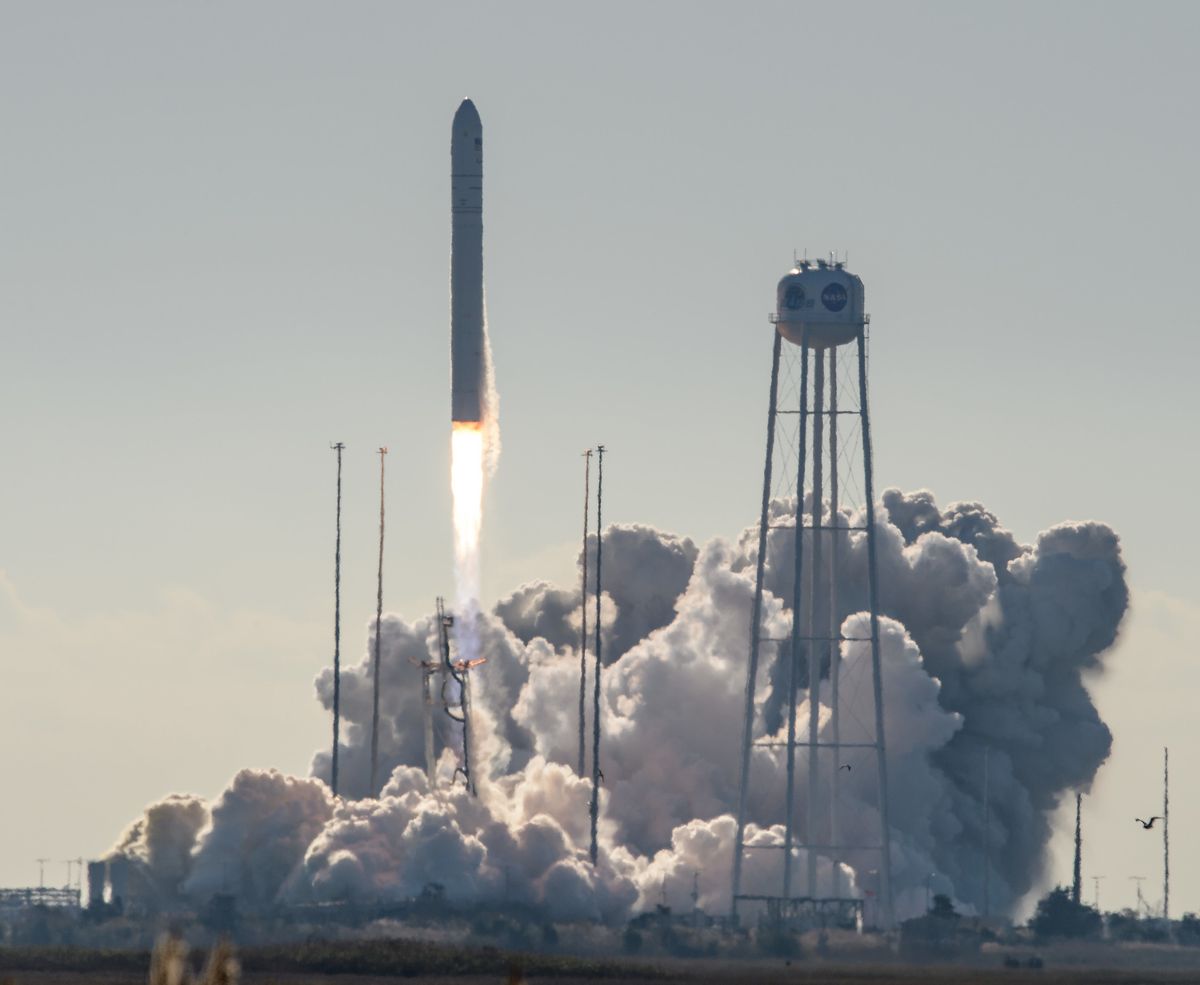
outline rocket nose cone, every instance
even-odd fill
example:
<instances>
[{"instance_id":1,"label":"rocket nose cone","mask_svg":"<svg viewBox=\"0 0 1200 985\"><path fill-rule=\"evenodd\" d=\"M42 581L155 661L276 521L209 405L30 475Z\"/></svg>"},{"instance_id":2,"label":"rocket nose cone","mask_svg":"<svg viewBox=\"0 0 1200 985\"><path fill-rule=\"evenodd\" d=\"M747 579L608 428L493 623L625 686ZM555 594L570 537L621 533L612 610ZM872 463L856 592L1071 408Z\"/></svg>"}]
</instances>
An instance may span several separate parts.
<instances>
[{"instance_id":1,"label":"rocket nose cone","mask_svg":"<svg viewBox=\"0 0 1200 985\"><path fill-rule=\"evenodd\" d=\"M455 126L461 125L478 127L482 124L477 110L471 99L467 98L462 101L455 114L453 122Z\"/></svg>"}]
</instances>

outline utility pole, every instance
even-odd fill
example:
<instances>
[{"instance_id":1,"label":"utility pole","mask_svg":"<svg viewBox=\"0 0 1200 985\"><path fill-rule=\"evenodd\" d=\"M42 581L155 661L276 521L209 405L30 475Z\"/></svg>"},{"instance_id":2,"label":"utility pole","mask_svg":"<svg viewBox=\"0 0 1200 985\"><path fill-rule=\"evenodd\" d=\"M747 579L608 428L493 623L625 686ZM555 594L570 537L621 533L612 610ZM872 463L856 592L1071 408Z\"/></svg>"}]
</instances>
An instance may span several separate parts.
<instances>
[{"instance_id":1,"label":"utility pole","mask_svg":"<svg viewBox=\"0 0 1200 985\"><path fill-rule=\"evenodd\" d=\"M371 745L370 784L368 796L375 797L378 793L378 744L380 681L382 594L385 518L384 482L385 478L385 458L388 451L387 447L380 447L378 451L380 458L380 503L379 548L377 586L377 612L373 661L373 707Z\"/></svg>"},{"instance_id":2,"label":"utility pole","mask_svg":"<svg viewBox=\"0 0 1200 985\"><path fill-rule=\"evenodd\" d=\"M1103 875L1093 875L1091 878L1094 885L1094 896L1093 905L1097 912L1100 913L1100 890L1099 883L1106 877Z\"/></svg>"},{"instance_id":3,"label":"utility pole","mask_svg":"<svg viewBox=\"0 0 1200 985\"><path fill-rule=\"evenodd\" d=\"M39 888L45 888L44 877L44 865L51 860L47 858L39 858L35 860L39 863Z\"/></svg>"},{"instance_id":4,"label":"utility pole","mask_svg":"<svg viewBox=\"0 0 1200 985\"><path fill-rule=\"evenodd\" d=\"M77 887L82 894L82 878L84 870L84 859L80 857L73 859L63 860L67 867L67 882L65 888L69 889ZM74 871L74 879L72 878L73 872L73 867L77 867Z\"/></svg>"},{"instance_id":5,"label":"utility pole","mask_svg":"<svg viewBox=\"0 0 1200 985\"><path fill-rule=\"evenodd\" d=\"M338 794L339 774L340 687L340 590L342 475L342 463L344 443L336 442L330 446L336 452L337 462L336 507L335 574L334 651L333 663L334 675L332 754L331 767L331 788L335 798Z\"/></svg>"}]
</instances>

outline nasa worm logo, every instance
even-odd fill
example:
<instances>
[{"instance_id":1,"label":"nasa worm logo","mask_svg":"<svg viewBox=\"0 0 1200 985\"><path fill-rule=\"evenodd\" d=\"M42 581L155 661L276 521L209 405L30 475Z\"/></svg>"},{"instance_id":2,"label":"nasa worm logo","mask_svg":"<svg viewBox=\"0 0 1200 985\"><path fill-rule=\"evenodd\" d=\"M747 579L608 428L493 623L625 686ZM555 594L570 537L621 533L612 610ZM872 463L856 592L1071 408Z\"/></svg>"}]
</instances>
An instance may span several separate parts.
<instances>
[{"instance_id":1,"label":"nasa worm logo","mask_svg":"<svg viewBox=\"0 0 1200 985\"><path fill-rule=\"evenodd\" d=\"M795 310L803 307L806 298L804 289L798 285L793 285L788 287L784 299L784 307L790 310Z\"/></svg>"},{"instance_id":2,"label":"nasa worm logo","mask_svg":"<svg viewBox=\"0 0 1200 985\"><path fill-rule=\"evenodd\" d=\"M845 307L848 297L846 290L841 284L835 283L831 283L824 288L821 295L821 299L824 306L829 310L833 312L839 312Z\"/></svg>"}]
</instances>

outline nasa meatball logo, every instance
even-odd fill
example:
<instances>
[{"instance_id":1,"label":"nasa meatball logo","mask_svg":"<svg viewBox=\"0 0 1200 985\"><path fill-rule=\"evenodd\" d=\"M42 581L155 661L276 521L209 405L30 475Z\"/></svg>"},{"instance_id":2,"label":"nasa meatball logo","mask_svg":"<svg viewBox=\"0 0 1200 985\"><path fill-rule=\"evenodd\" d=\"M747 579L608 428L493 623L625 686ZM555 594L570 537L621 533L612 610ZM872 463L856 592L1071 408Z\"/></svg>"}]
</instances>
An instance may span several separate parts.
<instances>
[{"instance_id":1,"label":"nasa meatball logo","mask_svg":"<svg viewBox=\"0 0 1200 985\"><path fill-rule=\"evenodd\" d=\"M846 290L841 284L835 283L831 283L824 288L821 295L821 299L824 306L829 310L833 312L840 312L846 305L848 297Z\"/></svg>"},{"instance_id":2,"label":"nasa meatball logo","mask_svg":"<svg viewBox=\"0 0 1200 985\"><path fill-rule=\"evenodd\" d=\"M790 310L794 310L802 308L805 302L805 291L800 285L792 285L786 290L784 301L784 307Z\"/></svg>"}]
</instances>

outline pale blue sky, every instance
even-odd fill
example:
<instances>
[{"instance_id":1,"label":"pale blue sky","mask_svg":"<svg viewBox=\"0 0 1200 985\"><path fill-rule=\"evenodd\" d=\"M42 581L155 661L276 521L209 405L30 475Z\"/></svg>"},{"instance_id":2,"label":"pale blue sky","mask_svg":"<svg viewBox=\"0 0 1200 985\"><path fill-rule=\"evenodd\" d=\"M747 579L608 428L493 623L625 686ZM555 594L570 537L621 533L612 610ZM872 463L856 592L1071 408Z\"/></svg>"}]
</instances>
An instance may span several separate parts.
<instances>
[{"instance_id":1,"label":"pale blue sky","mask_svg":"<svg viewBox=\"0 0 1200 985\"><path fill-rule=\"evenodd\" d=\"M462 96L475 98L485 125L485 264L505 450L488 505L484 590L492 599L528 577L569 578L579 526L579 450L606 442L606 518L653 523L698 538L736 534L757 511L773 285L797 250L848 250L872 311L872 391L879 486L930 487L942 502L979 498L1025 541L1060 519L1101 518L1121 533L1139 610L1099 697L1118 740L1095 800L1094 839L1107 856L1106 902L1133 896L1125 875L1157 871L1124 831L1129 798L1156 746L1192 739L1187 681L1200 636L1197 540L1188 505L1195 481L1196 247L1200 7L1189 4L728 4L0 2L0 333L0 418L7 461L0 501L0 788L27 808L4 812L0 885L35 881L37 858L96 854L147 801L175 789L212 795L244 764L302 771L329 728L311 696L311 678L330 656L333 439L346 441L345 650L356 657L373 604L376 445L390 445L386 607L414 616L451 589L447 484L448 139L450 117ZM1200 862L1179 839L1176 907L1200 908Z\"/></svg>"}]
</instances>

